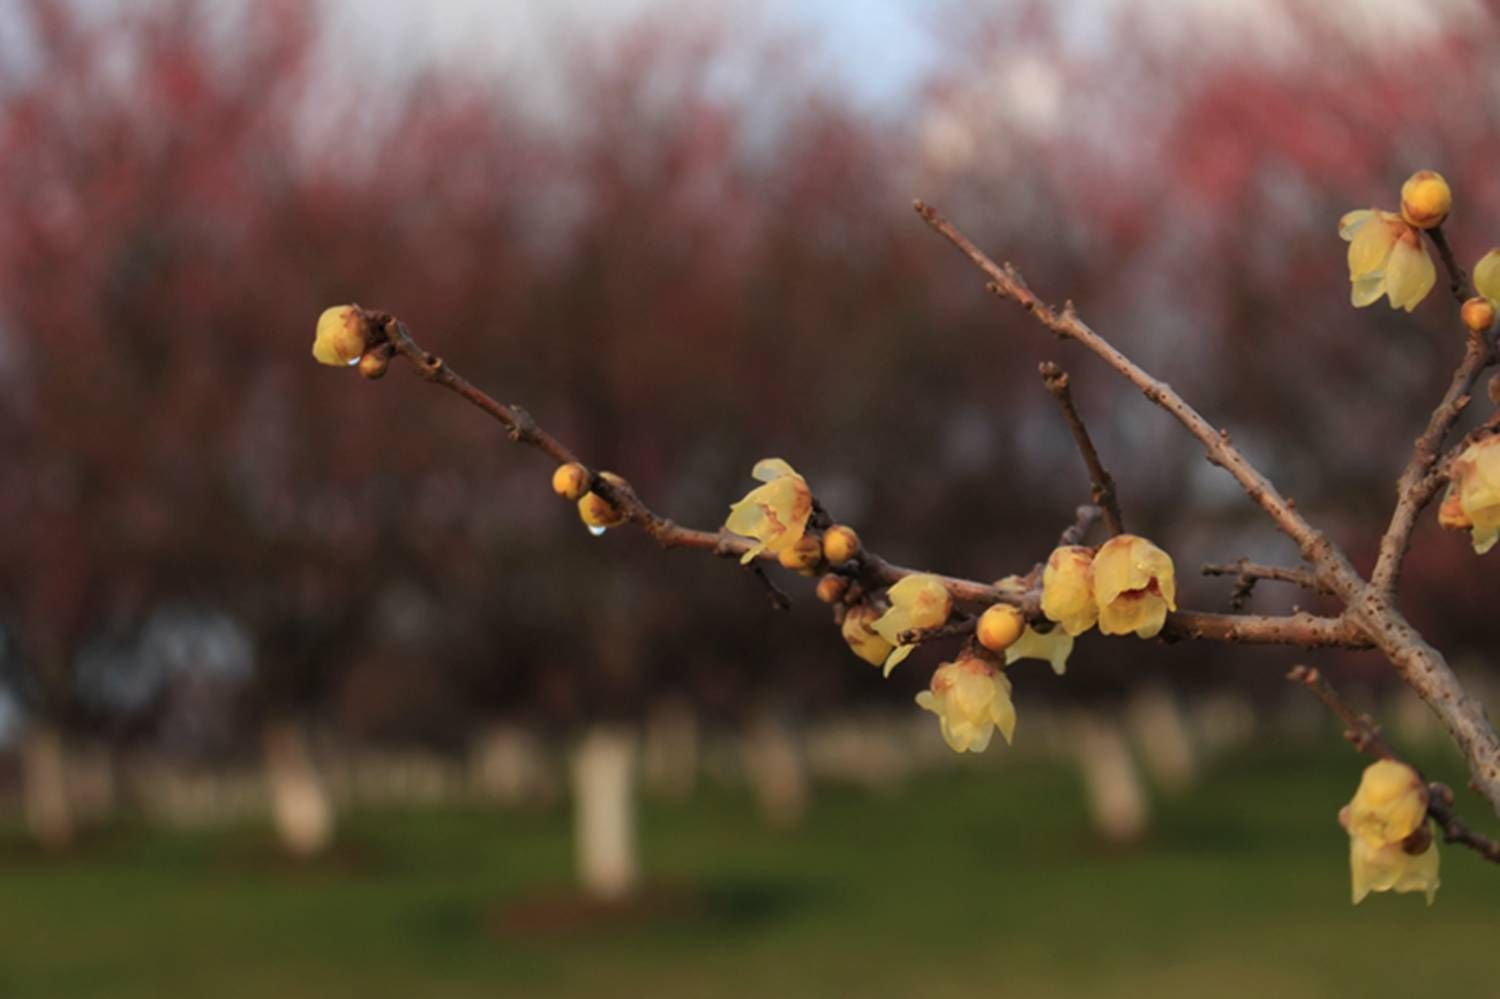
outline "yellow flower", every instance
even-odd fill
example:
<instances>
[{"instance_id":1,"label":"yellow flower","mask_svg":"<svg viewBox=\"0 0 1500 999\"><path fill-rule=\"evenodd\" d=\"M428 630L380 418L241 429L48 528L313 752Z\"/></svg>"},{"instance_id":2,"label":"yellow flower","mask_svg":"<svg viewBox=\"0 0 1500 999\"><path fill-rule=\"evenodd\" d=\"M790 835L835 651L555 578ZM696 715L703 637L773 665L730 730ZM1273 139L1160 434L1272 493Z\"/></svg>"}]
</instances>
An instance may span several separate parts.
<instances>
[{"instance_id":1,"label":"yellow flower","mask_svg":"<svg viewBox=\"0 0 1500 999\"><path fill-rule=\"evenodd\" d=\"M1441 224L1446 218L1452 207L1452 191L1445 179L1440 174L1430 170L1420 170L1411 175L1404 183L1401 190L1401 212L1403 220L1410 225L1420 229L1431 229Z\"/></svg>"},{"instance_id":2,"label":"yellow flower","mask_svg":"<svg viewBox=\"0 0 1500 999\"><path fill-rule=\"evenodd\" d=\"M1176 611L1174 563L1167 553L1146 539L1124 533L1111 539L1100 548L1092 563L1093 596L1098 607L1100 632L1109 635L1123 635L1133 632L1141 638L1152 638L1162 630L1168 611Z\"/></svg>"},{"instance_id":3,"label":"yellow flower","mask_svg":"<svg viewBox=\"0 0 1500 999\"><path fill-rule=\"evenodd\" d=\"M889 588L888 595L891 606L871 627L883 638L895 647L883 664L886 676L915 649L914 645L900 643L900 636L905 632L939 627L947 621L952 609L952 597L939 578L928 574L915 574L903 578Z\"/></svg>"},{"instance_id":4,"label":"yellow flower","mask_svg":"<svg viewBox=\"0 0 1500 999\"><path fill-rule=\"evenodd\" d=\"M1009 680L1001 673L981 660L963 657L956 662L941 665L934 673L928 690L916 694L916 703L922 708L938 715L943 738L955 752L981 752L986 749L997 727L1008 744L1012 741L1016 720Z\"/></svg>"},{"instance_id":5,"label":"yellow flower","mask_svg":"<svg viewBox=\"0 0 1500 999\"><path fill-rule=\"evenodd\" d=\"M870 627L880 616L880 612L870 605L862 603L847 610L841 628L842 637L858 657L875 666L882 666L890 655L893 645Z\"/></svg>"},{"instance_id":6,"label":"yellow flower","mask_svg":"<svg viewBox=\"0 0 1500 999\"><path fill-rule=\"evenodd\" d=\"M1427 822L1428 791L1420 775L1408 765L1392 760L1380 760L1366 768L1354 797L1339 813L1339 821L1350 834L1350 857L1353 903L1358 904L1370 891L1424 891L1430 905L1439 886L1439 861L1433 826Z\"/></svg>"},{"instance_id":7,"label":"yellow flower","mask_svg":"<svg viewBox=\"0 0 1500 999\"><path fill-rule=\"evenodd\" d=\"M1439 509L1440 523L1447 527L1471 528L1474 551L1480 555L1489 551L1500 537L1500 436L1485 438L1471 445L1454 461L1449 492ZM1454 496L1457 503L1457 512L1453 508Z\"/></svg>"},{"instance_id":8,"label":"yellow flower","mask_svg":"<svg viewBox=\"0 0 1500 999\"><path fill-rule=\"evenodd\" d=\"M783 459L769 457L757 463L752 472L753 477L764 484L754 489L731 507L725 528L735 534L756 539L757 543L742 556L742 563L747 564L763 553L779 556L783 551L796 545L804 535L812 507L812 496L804 479Z\"/></svg>"},{"instance_id":9,"label":"yellow flower","mask_svg":"<svg viewBox=\"0 0 1500 999\"><path fill-rule=\"evenodd\" d=\"M1074 637L1061 627L1056 627L1045 634L1027 626L1019 639L1005 649L1006 666L1022 659L1035 659L1048 662L1057 676L1065 673L1067 660L1074 646Z\"/></svg>"},{"instance_id":10,"label":"yellow flower","mask_svg":"<svg viewBox=\"0 0 1500 999\"><path fill-rule=\"evenodd\" d=\"M1059 624L1069 635L1076 636L1093 627L1098 617L1098 610L1093 593L1091 568L1094 555L1089 548L1081 546L1062 546L1053 551L1044 569L1041 608L1047 618Z\"/></svg>"},{"instance_id":11,"label":"yellow flower","mask_svg":"<svg viewBox=\"0 0 1500 999\"><path fill-rule=\"evenodd\" d=\"M1419 774L1410 766L1387 759L1377 761L1365 769L1355 795L1348 805L1346 826L1351 834L1376 845L1402 842L1419 828L1427 812L1428 792Z\"/></svg>"},{"instance_id":12,"label":"yellow flower","mask_svg":"<svg viewBox=\"0 0 1500 999\"><path fill-rule=\"evenodd\" d=\"M344 367L355 365L368 347L365 319L356 307L346 305L326 309L320 316L317 325L312 353L317 361L326 365Z\"/></svg>"},{"instance_id":13,"label":"yellow flower","mask_svg":"<svg viewBox=\"0 0 1500 999\"><path fill-rule=\"evenodd\" d=\"M1358 836L1350 836L1350 855L1352 902L1357 905L1371 892L1393 891L1399 893L1423 891L1430 906L1440 885L1438 846L1429 826L1429 841L1424 849L1413 855L1399 843L1375 845Z\"/></svg>"},{"instance_id":14,"label":"yellow flower","mask_svg":"<svg viewBox=\"0 0 1500 999\"><path fill-rule=\"evenodd\" d=\"M1411 312L1424 298L1436 282L1436 270L1417 229L1406 223L1400 215L1375 209L1351 211L1342 217L1339 230L1341 237L1350 243L1348 257L1352 304L1357 307L1369 306L1383 295L1388 297L1392 308L1404 308Z\"/></svg>"}]
</instances>

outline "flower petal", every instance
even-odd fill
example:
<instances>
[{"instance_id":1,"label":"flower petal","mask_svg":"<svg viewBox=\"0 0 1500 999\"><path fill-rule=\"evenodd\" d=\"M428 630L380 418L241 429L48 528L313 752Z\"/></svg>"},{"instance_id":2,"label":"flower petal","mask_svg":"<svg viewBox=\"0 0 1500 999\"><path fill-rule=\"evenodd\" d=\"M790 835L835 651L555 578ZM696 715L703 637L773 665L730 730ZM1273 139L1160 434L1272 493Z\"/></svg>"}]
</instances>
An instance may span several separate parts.
<instances>
[{"instance_id":1,"label":"flower petal","mask_svg":"<svg viewBox=\"0 0 1500 999\"><path fill-rule=\"evenodd\" d=\"M1385 270L1385 284L1392 308L1403 308L1410 312L1425 298L1435 284L1436 278L1435 265L1413 230L1409 239L1405 235L1395 243Z\"/></svg>"},{"instance_id":2,"label":"flower petal","mask_svg":"<svg viewBox=\"0 0 1500 999\"><path fill-rule=\"evenodd\" d=\"M1488 251L1474 267L1472 276L1475 287L1479 294L1490 299L1500 301L1500 247Z\"/></svg>"}]
</instances>

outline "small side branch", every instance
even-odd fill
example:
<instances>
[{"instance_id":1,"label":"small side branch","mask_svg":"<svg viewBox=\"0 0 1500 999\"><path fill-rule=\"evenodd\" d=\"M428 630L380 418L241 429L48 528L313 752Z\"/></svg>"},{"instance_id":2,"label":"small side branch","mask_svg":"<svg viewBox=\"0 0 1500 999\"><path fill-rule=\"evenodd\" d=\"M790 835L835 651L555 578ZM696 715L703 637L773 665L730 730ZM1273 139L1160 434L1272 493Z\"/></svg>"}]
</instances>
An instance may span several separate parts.
<instances>
[{"instance_id":1,"label":"small side branch","mask_svg":"<svg viewBox=\"0 0 1500 999\"><path fill-rule=\"evenodd\" d=\"M1378 592L1388 595L1394 591L1417 519L1447 480L1438 465L1443 444L1471 400L1473 389L1482 373L1496 361L1495 343L1490 335L1470 332L1465 354L1453 375L1444 396L1432 413L1425 429L1414 443L1410 458L1397 483L1397 502L1380 544L1377 562L1371 577L1371 584Z\"/></svg>"},{"instance_id":2,"label":"small side branch","mask_svg":"<svg viewBox=\"0 0 1500 999\"><path fill-rule=\"evenodd\" d=\"M1264 580L1288 583L1325 595L1332 595L1332 590L1319 582L1313 574L1304 570L1286 567L1264 565L1242 558L1230 563L1204 563L1201 572L1208 576L1236 576L1236 581L1231 593L1230 610L1240 611L1248 601L1257 582Z\"/></svg>"},{"instance_id":3,"label":"small side branch","mask_svg":"<svg viewBox=\"0 0 1500 999\"><path fill-rule=\"evenodd\" d=\"M1378 759L1391 759L1404 763L1383 738L1380 727L1368 714L1357 711L1345 702L1318 669L1299 664L1289 671L1286 678L1304 686L1338 717L1345 727L1344 736L1356 750ZM1441 782L1430 782L1428 786L1429 797L1428 814L1443 832L1445 842L1465 846L1491 862L1500 863L1500 843L1472 830L1455 812L1453 791Z\"/></svg>"},{"instance_id":4,"label":"small side branch","mask_svg":"<svg viewBox=\"0 0 1500 999\"><path fill-rule=\"evenodd\" d=\"M1048 361L1040 363L1039 371L1048 392L1057 402L1089 474L1092 488L1092 502L1102 510L1106 525L1111 536L1122 534L1125 530L1122 513L1118 502L1114 480L1103 464L1087 429L1073 401L1068 374L1054 362Z\"/></svg>"}]
</instances>

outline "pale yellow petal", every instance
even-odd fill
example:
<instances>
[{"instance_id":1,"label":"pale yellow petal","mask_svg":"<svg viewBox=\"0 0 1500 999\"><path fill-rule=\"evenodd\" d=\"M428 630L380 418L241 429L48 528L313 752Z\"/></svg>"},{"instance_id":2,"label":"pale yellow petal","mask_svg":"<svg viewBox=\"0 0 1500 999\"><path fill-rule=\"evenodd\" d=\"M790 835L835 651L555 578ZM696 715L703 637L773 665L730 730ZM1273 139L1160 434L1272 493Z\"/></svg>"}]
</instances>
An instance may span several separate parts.
<instances>
[{"instance_id":1,"label":"pale yellow petal","mask_svg":"<svg viewBox=\"0 0 1500 999\"><path fill-rule=\"evenodd\" d=\"M1352 240L1360 228L1375 218L1376 214L1374 210L1368 209L1352 210L1342 216L1339 223L1339 234L1345 241Z\"/></svg>"},{"instance_id":2,"label":"pale yellow petal","mask_svg":"<svg viewBox=\"0 0 1500 999\"><path fill-rule=\"evenodd\" d=\"M1047 618L1061 625L1068 634L1076 636L1090 629L1097 620L1098 609L1094 599L1091 569L1093 554L1089 549L1081 546L1063 546L1053 551L1044 569L1041 608Z\"/></svg>"},{"instance_id":3,"label":"pale yellow petal","mask_svg":"<svg viewBox=\"0 0 1500 999\"><path fill-rule=\"evenodd\" d=\"M1008 666L1022 659L1034 659L1048 662L1057 676L1066 673L1066 663L1074 645L1074 638L1060 627L1054 628L1048 633L1040 633L1028 626L1019 639L1005 650L1005 661Z\"/></svg>"},{"instance_id":4,"label":"pale yellow petal","mask_svg":"<svg viewBox=\"0 0 1500 999\"><path fill-rule=\"evenodd\" d=\"M1369 843L1379 845L1401 842L1417 830L1425 820L1428 803L1428 793L1419 773L1409 765L1384 758L1366 767L1346 813L1349 832Z\"/></svg>"},{"instance_id":5,"label":"pale yellow petal","mask_svg":"<svg viewBox=\"0 0 1500 999\"><path fill-rule=\"evenodd\" d=\"M886 677L915 650L916 646L911 644L897 645L889 654L883 663L883 675Z\"/></svg>"},{"instance_id":6,"label":"pale yellow petal","mask_svg":"<svg viewBox=\"0 0 1500 999\"><path fill-rule=\"evenodd\" d=\"M1474 267L1472 278L1476 289L1480 295L1493 300L1500 301L1500 247L1488 251Z\"/></svg>"},{"instance_id":7,"label":"pale yellow petal","mask_svg":"<svg viewBox=\"0 0 1500 999\"><path fill-rule=\"evenodd\" d=\"M1359 308L1368 306L1379 300L1386 292L1385 274L1378 272L1353 281L1351 285L1351 302L1354 307Z\"/></svg>"},{"instance_id":8,"label":"pale yellow petal","mask_svg":"<svg viewBox=\"0 0 1500 999\"><path fill-rule=\"evenodd\" d=\"M1354 281L1383 271L1397 239L1398 230L1381 218L1360 226L1350 242L1347 257L1350 279Z\"/></svg>"},{"instance_id":9,"label":"pale yellow petal","mask_svg":"<svg viewBox=\"0 0 1500 999\"><path fill-rule=\"evenodd\" d=\"M759 461L753 468L752 477L761 482L769 482L784 476L796 474L793 468L782 458L767 458Z\"/></svg>"},{"instance_id":10,"label":"pale yellow petal","mask_svg":"<svg viewBox=\"0 0 1500 999\"><path fill-rule=\"evenodd\" d=\"M1398 240L1391 252L1385 271L1385 284L1392 308L1403 308L1410 312L1425 298L1435 284L1436 272L1434 263L1413 230L1410 238L1404 237Z\"/></svg>"}]
</instances>

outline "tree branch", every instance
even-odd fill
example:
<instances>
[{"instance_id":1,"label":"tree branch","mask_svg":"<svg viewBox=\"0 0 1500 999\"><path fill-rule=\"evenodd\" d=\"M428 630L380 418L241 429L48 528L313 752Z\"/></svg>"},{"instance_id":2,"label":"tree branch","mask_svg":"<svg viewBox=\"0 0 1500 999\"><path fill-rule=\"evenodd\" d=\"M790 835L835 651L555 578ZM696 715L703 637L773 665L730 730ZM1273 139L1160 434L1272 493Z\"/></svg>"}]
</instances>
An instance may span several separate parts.
<instances>
[{"instance_id":1,"label":"tree branch","mask_svg":"<svg viewBox=\"0 0 1500 999\"><path fill-rule=\"evenodd\" d=\"M1453 374L1448 389L1430 417L1427 426L1414 443L1412 453L1397 483L1397 502L1380 543L1378 558L1370 583L1383 594L1394 592L1418 517L1446 481L1446 469L1440 469L1441 474L1433 474L1439 460L1443 443L1471 400L1471 393L1480 376L1496 359L1494 342L1489 334L1469 332L1464 356Z\"/></svg>"},{"instance_id":2,"label":"tree branch","mask_svg":"<svg viewBox=\"0 0 1500 999\"><path fill-rule=\"evenodd\" d=\"M1153 377L1081 320L1069 301L1060 313L1033 294L1015 267L998 265L926 202L914 201L915 210L932 228L956 246L990 279L987 288L999 296L1012 299L1052 332L1084 346L1125 377L1149 399L1172 415L1203 447L1209 462L1227 470L1247 493L1298 546L1300 552L1326 584L1347 602L1355 599L1363 583L1345 556L1299 514L1292 503L1232 445L1228 433L1217 429L1167 384Z\"/></svg>"},{"instance_id":3,"label":"tree branch","mask_svg":"<svg viewBox=\"0 0 1500 999\"><path fill-rule=\"evenodd\" d=\"M1460 307L1472 294L1467 273L1458 265L1441 225L1425 230L1437 250L1449 277L1450 292Z\"/></svg>"},{"instance_id":4,"label":"tree branch","mask_svg":"<svg viewBox=\"0 0 1500 999\"><path fill-rule=\"evenodd\" d=\"M1039 370L1047 390L1058 404L1089 474L1092 488L1092 500L1103 512L1105 522L1111 537L1126 532L1113 478L1103 465L1086 427L1073 401L1068 373L1052 361L1041 362Z\"/></svg>"}]
</instances>

